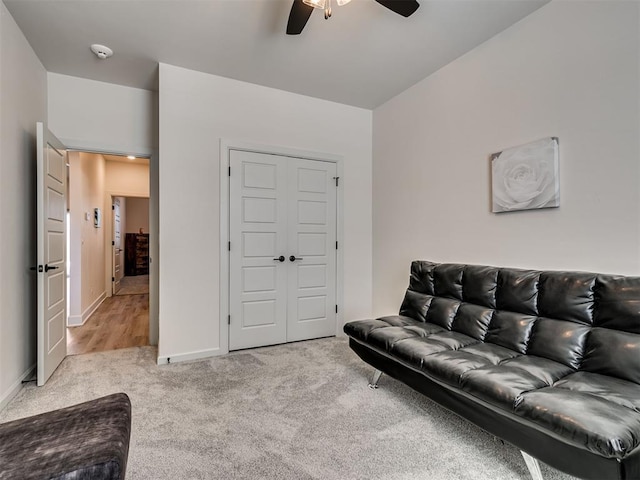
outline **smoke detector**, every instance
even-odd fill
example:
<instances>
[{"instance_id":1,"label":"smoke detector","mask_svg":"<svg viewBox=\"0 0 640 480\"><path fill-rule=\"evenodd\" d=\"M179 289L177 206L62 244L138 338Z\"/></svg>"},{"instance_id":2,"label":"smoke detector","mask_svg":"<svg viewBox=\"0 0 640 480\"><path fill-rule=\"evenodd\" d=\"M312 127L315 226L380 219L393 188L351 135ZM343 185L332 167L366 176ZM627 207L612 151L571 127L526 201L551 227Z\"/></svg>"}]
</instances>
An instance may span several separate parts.
<instances>
[{"instance_id":1,"label":"smoke detector","mask_svg":"<svg viewBox=\"0 0 640 480\"><path fill-rule=\"evenodd\" d=\"M108 47L103 45L98 44L94 44L90 46L91 50L97 57L101 59L105 59L112 56L113 55L113 51Z\"/></svg>"}]
</instances>

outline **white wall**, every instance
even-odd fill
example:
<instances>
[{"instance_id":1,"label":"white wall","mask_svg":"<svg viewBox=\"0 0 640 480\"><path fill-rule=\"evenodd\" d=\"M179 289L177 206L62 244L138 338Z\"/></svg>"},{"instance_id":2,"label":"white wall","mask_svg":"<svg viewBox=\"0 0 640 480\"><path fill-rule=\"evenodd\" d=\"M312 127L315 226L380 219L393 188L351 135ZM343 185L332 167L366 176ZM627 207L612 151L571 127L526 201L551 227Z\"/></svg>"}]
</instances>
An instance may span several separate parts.
<instances>
[{"instance_id":1,"label":"white wall","mask_svg":"<svg viewBox=\"0 0 640 480\"><path fill-rule=\"evenodd\" d=\"M70 237L71 263L70 280L69 325L82 325L106 297L108 285L104 281L106 267L104 261L106 246L105 228L110 222L110 204L105 202L105 160L102 155L80 152L70 152L68 159L70 167L69 175L70 191L69 205L70 213ZM94 226L93 212L96 207L102 211L102 223L100 229Z\"/></svg>"},{"instance_id":2,"label":"white wall","mask_svg":"<svg viewBox=\"0 0 640 480\"><path fill-rule=\"evenodd\" d=\"M126 216L127 214L125 232L128 233L139 233L141 228L145 234L149 232L149 198L141 198L129 197L126 207Z\"/></svg>"},{"instance_id":3,"label":"white wall","mask_svg":"<svg viewBox=\"0 0 640 480\"><path fill-rule=\"evenodd\" d=\"M149 190L157 194L157 165L158 133L157 94L150 91L52 73L48 73L48 114L50 130L67 146L75 149L108 153L131 154L138 156L150 156L150 166L151 186L149 186L149 172L147 176L146 187L141 189L138 175L123 188L126 192L112 192L136 196L149 196ZM151 195L150 242L150 256L153 260L150 269L150 341L157 344L158 330L158 270L159 262L157 241L152 240L158 238L158 194ZM108 179L105 188L107 194L112 193ZM109 239L111 225L108 221L106 234ZM110 178L108 170L106 178Z\"/></svg>"},{"instance_id":4,"label":"white wall","mask_svg":"<svg viewBox=\"0 0 640 480\"><path fill-rule=\"evenodd\" d=\"M150 91L48 72L49 112L49 122L51 131L67 146L82 150L98 150L102 152L147 155L158 147L157 131L155 118L157 114L157 95Z\"/></svg>"},{"instance_id":5,"label":"white wall","mask_svg":"<svg viewBox=\"0 0 640 480\"><path fill-rule=\"evenodd\" d=\"M572 269L640 275L640 247L639 44L639 3L612 1L553 1L498 35L375 110L374 115L374 256L374 313L381 314L397 311L407 284L409 264L412 259L513 266L541 269ZM490 213L490 153L538 139L558 135L560 144L561 207L556 209L498 214Z\"/></svg>"},{"instance_id":6,"label":"white wall","mask_svg":"<svg viewBox=\"0 0 640 480\"><path fill-rule=\"evenodd\" d=\"M35 162L36 156L35 125L37 121L47 122L47 97L46 72L3 3L0 2L0 180L0 216L2 223L0 230L0 319L0 408L4 407L21 386L21 380L30 373L36 362L36 311L37 295L36 274L28 269L36 263L36 213Z\"/></svg>"},{"instance_id":7,"label":"white wall","mask_svg":"<svg viewBox=\"0 0 640 480\"><path fill-rule=\"evenodd\" d=\"M344 286L344 319L351 319L370 315L371 304L371 111L347 106L167 65L160 63L160 163L160 252L163 260L160 269L160 295L162 299L160 317L161 334L159 348L159 357L200 356L216 353L220 346L219 329L219 193L220 138L344 155Z\"/></svg>"},{"instance_id":8,"label":"white wall","mask_svg":"<svg viewBox=\"0 0 640 480\"><path fill-rule=\"evenodd\" d=\"M150 180L149 165L145 164L131 163L115 161L106 161L106 167L105 188L106 192L124 196L141 197L149 197L150 187Z\"/></svg>"}]
</instances>

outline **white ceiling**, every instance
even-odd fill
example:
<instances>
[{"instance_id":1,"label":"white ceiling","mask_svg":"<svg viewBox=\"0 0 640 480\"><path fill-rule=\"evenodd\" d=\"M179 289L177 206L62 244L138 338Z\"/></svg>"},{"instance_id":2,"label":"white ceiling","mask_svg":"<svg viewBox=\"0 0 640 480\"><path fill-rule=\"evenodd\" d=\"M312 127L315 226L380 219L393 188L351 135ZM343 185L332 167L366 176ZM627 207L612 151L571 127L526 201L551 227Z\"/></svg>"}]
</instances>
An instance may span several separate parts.
<instances>
[{"instance_id":1,"label":"white ceiling","mask_svg":"<svg viewBox=\"0 0 640 480\"><path fill-rule=\"evenodd\" d=\"M42 62L47 71L152 90L157 89L157 66L160 62L365 108L374 108L539 8L550 0L419 0L421 6L413 16L405 19L371 0L355 0L343 7L334 6L332 19L325 21L321 11L315 11L300 36L286 36L285 29L292 0L4 0L5 4ZM93 43L103 44L114 50L114 57L100 61L88 48Z\"/></svg>"}]
</instances>

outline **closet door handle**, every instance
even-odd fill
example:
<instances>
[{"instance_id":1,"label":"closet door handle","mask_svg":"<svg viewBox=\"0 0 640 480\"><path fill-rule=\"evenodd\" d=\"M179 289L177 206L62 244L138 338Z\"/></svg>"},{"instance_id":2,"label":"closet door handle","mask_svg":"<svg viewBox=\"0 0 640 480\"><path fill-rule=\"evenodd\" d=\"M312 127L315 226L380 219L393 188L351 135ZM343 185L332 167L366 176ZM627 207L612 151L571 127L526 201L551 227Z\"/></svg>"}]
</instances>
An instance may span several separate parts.
<instances>
[{"instance_id":1,"label":"closet door handle","mask_svg":"<svg viewBox=\"0 0 640 480\"><path fill-rule=\"evenodd\" d=\"M290 261L293 262L299 260L303 260L303 257L297 257L293 255L292 254L289 258Z\"/></svg>"},{"instance_id":2,"label":"closet door handle","mask_svg":"<svg viewBox=\"0 0 640 480\"><path fill-rule=\"evenodd\" d=\"M285 257L282 255L278 257L273 259L275 261L283 262L285 261Z\"/></svg>"}]
</instances>

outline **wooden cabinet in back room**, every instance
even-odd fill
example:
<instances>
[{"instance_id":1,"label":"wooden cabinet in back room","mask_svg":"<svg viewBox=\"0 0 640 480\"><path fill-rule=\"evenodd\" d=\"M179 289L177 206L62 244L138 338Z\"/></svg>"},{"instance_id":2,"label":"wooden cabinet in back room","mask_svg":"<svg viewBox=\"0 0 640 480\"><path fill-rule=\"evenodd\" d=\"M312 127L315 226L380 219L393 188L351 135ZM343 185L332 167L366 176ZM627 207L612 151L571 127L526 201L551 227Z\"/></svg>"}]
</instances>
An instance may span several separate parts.
<instances>
[{"instance_id":1,"label":"wooden cabinet in back room","mask_svg":"<svg viewBox=\"0 0 640 480\"><path fill-rule=\"evenodd\" d=\"M128 276L144 275L149 273L149 234L127 233L125 239L125 275Z\"/></svg>"}]
</instances>

